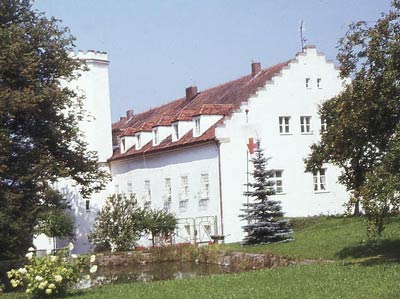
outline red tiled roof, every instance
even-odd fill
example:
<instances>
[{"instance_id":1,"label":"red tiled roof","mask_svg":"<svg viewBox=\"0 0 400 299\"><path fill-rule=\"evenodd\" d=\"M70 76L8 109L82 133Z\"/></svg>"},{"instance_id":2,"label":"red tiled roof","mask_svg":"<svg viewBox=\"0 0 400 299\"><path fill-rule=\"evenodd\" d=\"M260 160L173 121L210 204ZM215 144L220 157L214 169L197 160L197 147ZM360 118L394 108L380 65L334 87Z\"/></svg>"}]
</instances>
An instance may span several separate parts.
<instances>
[{"instance_id":1,"label":"red tiled roof","mask_svg":"<svg viewBox=\"0 0 400 299\"><path fill-rule=\"evenodd\" d=\"M240 78L203 91L199 93L192 99L181 98L139 114L134 115L131 119L123 119L113 124L113 132L120 132L120 136L132 135L142 130L151 131L151 127L157 125L169 125L173 122L179 120L191 120L192 116L203 114L229 115L235 110L239 108L251 95L255 94L258 88L262 87L286 66L291 62L287 61L263 70L254 77L251 74ZM117 148L112 156L109 160L110 161L133 156L146 152L155 152L169 148L174 148L178 146L184 146L195 143L209 141L215 139L215 126L223 122L220 121L199 137L194 137L191 131L177 141L172 143L171 135L165 139L157 146L153 146L151 141L138 150L133 147L122 155Z\"/></svg>"}]
</instances>

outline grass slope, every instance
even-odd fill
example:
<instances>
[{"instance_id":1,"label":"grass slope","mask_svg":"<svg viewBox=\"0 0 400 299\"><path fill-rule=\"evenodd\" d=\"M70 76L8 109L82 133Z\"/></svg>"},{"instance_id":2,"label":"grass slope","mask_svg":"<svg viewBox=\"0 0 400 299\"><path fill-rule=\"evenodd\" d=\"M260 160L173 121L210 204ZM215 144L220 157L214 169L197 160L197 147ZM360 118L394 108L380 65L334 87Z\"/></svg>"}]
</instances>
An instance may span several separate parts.
<instances>
[{"instance_id":1,"label":"grass slope","mask_svg":"<svg viewBox=\"0 0 400 299\"><path fill-rule=\"evenodd\" d=\"M271 251L275 253L294 257L316 259L327 259L336 261L302 266L295 266L234 274L218 275L191 279L145 283L138 283L110 285L71 294L68 298L86 299L93 298L209 298L400 298L400 217L389 218L383 238L376 242L367 242L362 219L325 217L294 219L295 241L290 243L273 244L248 247L242 247L238 244L232 244L215 247L212 250L228 250L254 252L262 252ZM23 294L6 294L4 298L23 298Z\"/></svg>"}]
</instances>

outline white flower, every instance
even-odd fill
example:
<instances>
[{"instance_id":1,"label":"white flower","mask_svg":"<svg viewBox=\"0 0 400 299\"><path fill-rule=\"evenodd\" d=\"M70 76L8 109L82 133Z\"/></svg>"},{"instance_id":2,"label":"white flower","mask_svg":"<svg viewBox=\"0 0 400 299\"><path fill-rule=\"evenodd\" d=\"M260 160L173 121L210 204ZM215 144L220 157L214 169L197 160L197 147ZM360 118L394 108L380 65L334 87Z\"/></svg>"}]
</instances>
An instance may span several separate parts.
<instances>
[{"instance_id":1,"label":"white flower","mask_svg":"<svg viewBox=\"0 0 400 299\"><path fill-rule=\"evenodd\" d=\"M29 260L32 259L32 258L34 254L33 252L30 252L25 255Z\"/></svg>"},{"instance_id":2,"label":"white flower","mask_svg":"<svg viewBox=\"0 0 400 299\"><path fill-rule=\"evenodd\" d=\"M83 278L87 280L90 280L90 275L85 275Z\"/></svg>"},{"instance_id":3,"label":"white flower","mask_svg":"<svg viewBox=\"0 0 400 299\"><path fill-rule=\"evenodd\" d=\"M44 278L38 275L35 277L36 282L37 281L42 281L43 279Z\"/></svg>"},{"instance_id":4,"label":"white flower","mask_svg":"<svg viewBox=\"0 0 400 299\"><path fill-rule=\"evenodd\" d=\"M91 255L90 259L90 263L91 263L95 262L96 258L96 256L95 255Z\"/></svg>"},{"instance_id":5,"label":"white flower","mask_svg":"<svg viewBox=\"0 0 400 299\"><path fill-rule=\"evenodd\" d=\"M52 289L48 288L49 289L46 289L45 293L47 294L51 294L52 293Z\"/></svg>"},{"instance_id":6,"label":"white flower","mask_svg":"<svg viewBox=\"0 0 400 299\"><path fill-rule=\"evenodd\" d=\"M76 254L72 254L71 257L71 258L76 259L78 256Z\"/></svg>"},{"instance_id":7,"label":"white flower","mask_svg":"<svg viewBox=\"0 0 400 299\"><path fill-rule=\"evenodd\" d=\"M40 289L45 289L47 285L47 282L43 281L45 282L41 282L38 287Z\"/></svg>"},{"instance_id":8,"label":"white flower","mask_svg":"<svg viewBox=\"0 0 400 299\"><path fill-rule=\"evenodd\" d=\"M35 248L31 247L29 249L28 247L28 252L34 252L35 250Z\"/></svg>"},{"instance_id":9,"label":"white flower","mask_svg":"<svg viewBox=\"0 0 400 299\"><path fill-rule=\"evenodd\" d=\"M54 262L55 260L56 262L57 257L52 255L51 257L50 255L50 261Z\"/></svg>"},{"instance_id":10,"label":"white flower","mask_svg":"<svg viewBox=\"0 0 400 299\"><path fill-rule=\"evenodd\" d=\"M48 287L50 289L55 289L56 288L55 284L51 283Z\"/></svg>"},{"instance_id":11,"label":"white flower","mask_svg":"<svg viewBox=\"0 0 400 299\"><path fill-rule=\"evenodd\" d=\"M7 272L7 276L10 280L13 275L13 271L9 271Z\"/></svg>"},{"instance_id":12,"label":"white flower","mask_svg":"<svg viewBox=\"0 0 400 299\"><path fill-rule=\"evenodd\" d=\"M27 288L29 289L26 289L26 293L29 294L31 293L31 289Z\"/></svg>"},{"instance_id":13,"label":"white flower","mask_svg":"<svg viewBox=\"0 0 400 299\"><path fill-rule=\"evenodd\" d=\"M13 279L10 281L13 288L16 288L18 285L17 281Z\"/></svg>"},{"instance_id":14,"label":"white flower","mask_svg":"<svg viewBox=\"0 0 400 299\"><path fill-rule=\"evenodd\" d=\"M27 271L25 268L19 268L18 271L19 273L24 275L25 273L26 275Z\"/></svg>"},{"instance_id":15,"label":"white flower","mask_svg":"<svg viewBox=\"0 0 400 299\"><path fill-rule=\"evenodd\" d=\"M90 269L90 271L89 269L90 273L95 273L97 270L97 265L93 265Z\"/></svg>"},{"instance_id":16,"label":"white flower","mask_svg":"<svg viewBox=\"0 0 400 299\"><path fill-rule=\"evenodd\" d=\"M62 280L62 276L60 275L55 275L54 277L56 282L61 282Z\"/></svg>"},{"instance_id":17,"label":"white flower","mask_svg":"<svg viewBox=\"0 0 400 299\"><path fill-rule=\"evenodd\" d=\"M71 252L74 248L74 247L73 243L69 243L68 247Z\"/></svg>"}]
</instances>

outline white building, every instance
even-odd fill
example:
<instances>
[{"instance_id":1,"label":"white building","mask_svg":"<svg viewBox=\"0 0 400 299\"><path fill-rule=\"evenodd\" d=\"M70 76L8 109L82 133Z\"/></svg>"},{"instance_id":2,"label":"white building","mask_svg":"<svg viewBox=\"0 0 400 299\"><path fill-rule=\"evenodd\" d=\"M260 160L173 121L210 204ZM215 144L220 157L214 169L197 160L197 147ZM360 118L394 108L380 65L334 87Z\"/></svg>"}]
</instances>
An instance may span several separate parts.
<instances>
[{"instance_id":1,"label":"white building","mask_svg":"<svg viewBox=\"0 0 400 299\"><path fill-rule=\"evenodd\" d=\"M348 197L345 188L337 183L338 169L327 164L315 174L305 173L304 159L310 152L309 146L320 139L320 132L326 124L320 119L317 112L319 103L336 95L342 90L344 82L340 78L335 66L313 47L308 47L293 59L263 70L259 63L252 63L252 73L236 80L199 92L193 86L186 89L186 97L136 115L131 110L113 126L114 143L115 149L112 157L108 160L113 180L114 192L134 193L141 204L158 209L164 208L174 213L180 220L180 227L175 238L175 242L208 242L211 235L224 235L226 242L236 242L242 240L244 222L240 220L242 205L247 199L243 194L247 180L247 170L248 144L250 139L259 139L266 155L270 158L268 167L274 170L276 198L280 200L287 216L304 216L320 214L334 214L343 212L343 205Z\"/></svg>"},{"instance_id":2,"label":"white building","mask_svg":"<svg viewBox=\"0 0 400 299\"><path fill-rule=\"evenodd\" d=\"M327 164L317 174L305 173L304 159L310 153L309 146L320 139L320 132L325 125L318 115L318 105L339 93L344 85L334 65L313 47L308 47L293 59L265 69L258 63L253 63L250 74L236 80L198 92L196 86L187 87L185 97L139 114L134 114L132 110L127 111L127 115L112 125L112 138L110 115L108 85L108 62L105 54L96 52L80 53L78 57L86 60L90 69L76 84L86 93L85 107L94 118L93 122L82 125L91 149L99 151L100 163L108 162L113 182L100 194L95 194L87 203L69 183L59 186L71 200L76 218L77 234L76 252L84 252L91 248L87 236L97 212L109 193L134 193L141 205L171 211L179 220L179 227L174 238L175 242L208 242L211 235L224 236L227 243L241 241L243 237L242 224L239 215L247 199L243 194L248 177L249 158L248 145L250 140L260 140L266 156L270 158L268 168L273 169L276 192L275 198L280 200L287 216L302 216L340 213L344 211L343 205L348 198L345 188L337 183L339 169Z\"/></svg>"}]
</instances>

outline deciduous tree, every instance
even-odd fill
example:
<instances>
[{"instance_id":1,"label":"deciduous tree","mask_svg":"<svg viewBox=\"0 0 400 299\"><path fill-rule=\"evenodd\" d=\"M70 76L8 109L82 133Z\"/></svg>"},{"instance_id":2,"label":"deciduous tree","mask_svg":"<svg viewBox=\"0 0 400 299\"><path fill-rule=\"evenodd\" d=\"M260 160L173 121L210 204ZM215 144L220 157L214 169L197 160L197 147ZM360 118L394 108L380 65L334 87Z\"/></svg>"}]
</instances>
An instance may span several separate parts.
<instances>
[{"instance_id":1,"label":"deciduous tree","mask_svg":"<svg viewBox=\"0 0 400 299\"><path fill-rule=\"evenodd\" d=\"M0 5L0 259L9 258L24 254L30 245L38 214L49 207L60 204L50 201L47 195L52 188L52 184L60 178L70 178L80 185L82 196L87 196L92 192L102 188L107 175L98 169L96 153L86 151L87 147L78 128L78 121L82 119L81 100L73 90L63 87L62 81L74 80L82 67L82 63L69 55L74 46L74 39L70 34L68 29L60 26L60 22L53 18L48 18L43 14L33 10L30 0L1 0Z\"/></svg>"}]
</instances>

